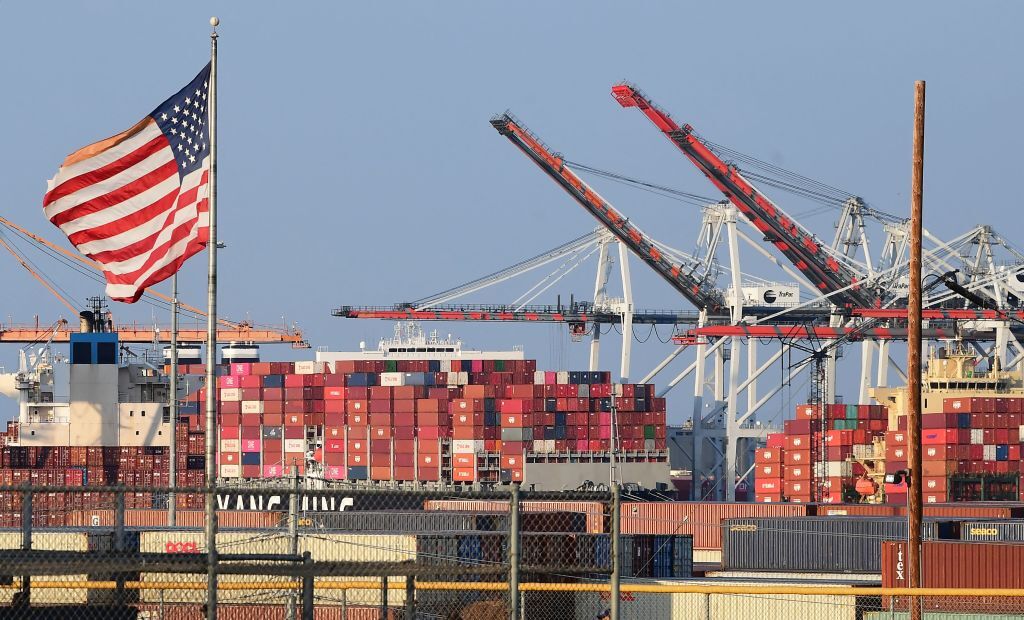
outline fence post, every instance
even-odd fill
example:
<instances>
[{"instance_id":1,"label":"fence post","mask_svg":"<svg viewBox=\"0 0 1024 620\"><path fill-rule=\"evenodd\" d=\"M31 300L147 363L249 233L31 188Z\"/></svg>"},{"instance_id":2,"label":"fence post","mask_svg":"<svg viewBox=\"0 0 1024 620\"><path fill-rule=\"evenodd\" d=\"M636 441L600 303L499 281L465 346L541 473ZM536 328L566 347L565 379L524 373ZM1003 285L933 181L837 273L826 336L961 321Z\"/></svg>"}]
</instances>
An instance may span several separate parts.
<instances>
[{"instance_id":1,"label":"fence post","mask_svg":"<svg viewBox=\"0 0 1024 620\"><path fill-rule=\"evenodd\" d=\"M521 554L520 545L520 519L519 486L514 484L511 491L509 529L509 596L510 620L519 620L521 612L520 607L520 595L519 591Z\"/></svg>"},{"instance_id":2,"label":"fence post","mask_svg":"<svg viewBox=\"0 0 1024 620\"><path fill-rule=\"evenodd\" d=\"M413 575L406 575L406 607L405 616L406 620L415 620L416 615L415 594L415 583Z\"/></svg>"},{"instance_id":3,"label":"fence post","mask_svg":"<svg viewBox=\"0 0 1024 620\"><path fill-rule=\"evenodd\" d=\"M293 555L298 555L298 493L299 483L298 478L297 467L294 463L291 467L292 483L292 493L289 497L289 513L288 517L289 539L290 542L289 553ZM287 620L295 620L296 616L296 593L292 591L288 594L286 614Z\"/></svg>"},{"instance_id":4,"label":"fence post","mask_svg":"<svg viewBox=\"0 0 1024 620\"><path fill-rule=\"evenodd\" d=\"M618 482L612 483L611 508L611 551L612 569L610 581L610 608L611 620L619 620L620 609L621 551L620 540L621 534L620 530L621 520L620 514L621 508L621 494Z\"/></svg>"},{"instance_id":5,"label":"fence post","mask_svg":"<svg viewBox=\"0 0 1024 620\"><path fill-rule=\"evenodd\" d=\"M122 489L115 492L115 503L114 526L113 550L118 553L123 552L125 548L125 493ZM122 573L115 573L116 588L114 602L115 606L121 606L125 604L125 592L124 588L125 580L125 575Z\"/></svg>"},{"instance_id":6,"label":"fence post","mask_svg":"<svg viewBox=\"0 0 1024 620\"><path fill-rule=\"evenodd\" d=\"M32 544L32 499L33 497L31 489L27 488L23 491L22 506L22 542L21 546L22 550L27 551L31 550ZM12 607L29 607L31 598L31 575L23 575L21 591L16 593L12 603Z\"/></svg>"},{"instance_id":7,"label":"fence post","mask_svg":"<svg viewBox=\"0 0 1024 620\"><path fill-rule=\"evenodd\" d=\"M314 598L315 576L310 569L312 562L310 551L303 552L303 564L307 569L302 578L302 592L303 596L302 611L302 620L314 620L315 613Z\"/></svg>"},{"instance_id":8,"label":"fence post","mask_svg":"<svg viewBox=\"0 0 1024 620\"><path fill-rule=\"evenodd\" d=\"M381 601L379 615L380 620L388 620L388 610L389 606L388 595L388 575L382 575L381 578L381 593L380 591Z\"/></svg>"}]
</instances>

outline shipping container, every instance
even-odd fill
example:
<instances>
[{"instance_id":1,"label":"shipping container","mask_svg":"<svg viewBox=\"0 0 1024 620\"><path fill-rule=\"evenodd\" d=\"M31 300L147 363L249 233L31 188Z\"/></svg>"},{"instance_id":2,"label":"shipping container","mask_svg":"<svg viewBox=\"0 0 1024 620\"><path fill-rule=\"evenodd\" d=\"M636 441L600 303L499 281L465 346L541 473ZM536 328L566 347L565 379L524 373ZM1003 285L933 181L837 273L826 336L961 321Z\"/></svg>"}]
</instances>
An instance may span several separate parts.
<instances>
[{"instance_id":1,"label":"shipping container","mask_svg":"<svg viewBox=\"0 0 1024 620\"><path fill-rule=\"evenodd\" d=\"M952 541L925 541L922 546L922 588L947 588L968 590L982 588L1007 589L1024 589L1024 573L1019 568L1024 565L1024 545L1019 544ZM883 587L911 587L906 577L907 545L903 540L883 544L881 566ZM971 597L968 603L972 612L1024 613L1024 597ZM936 597L922 597L922 607L927 610L955 610L965 604L964 598ZM883 607L903 610L907 608L905 599L883 597Z\"/></svg>"},{"instance_id":2,"label":"shipping container","mask_svg":"<svg viewBox=\"0 0 1024 620\"><path fill-rule=\"evenodd\" d=\"M805 517L801 518L747 518L725 520L723 527L722 567L726 570L758 570L851 573L880 573L880 551L882 542L888 540L907 539L907 520L903 518L879 517ZM922 522L923 539L959 539L961 522L927 519Z\"/></svg>"},{"instance_id":3,"label":"shipping container","mask_svg":"<svg viewBox=\"0 0 1024 620\"><path fill-rule=\"evenodd\" d=\"M800 517L808 514L808 506L801 504L777 504L713 502L623 502L621 508L621 524L620 529L623 534L687 534L693 536L695 549L722 549L722 524L725 519L741 517Z\"/></svg>"}]
</instances>

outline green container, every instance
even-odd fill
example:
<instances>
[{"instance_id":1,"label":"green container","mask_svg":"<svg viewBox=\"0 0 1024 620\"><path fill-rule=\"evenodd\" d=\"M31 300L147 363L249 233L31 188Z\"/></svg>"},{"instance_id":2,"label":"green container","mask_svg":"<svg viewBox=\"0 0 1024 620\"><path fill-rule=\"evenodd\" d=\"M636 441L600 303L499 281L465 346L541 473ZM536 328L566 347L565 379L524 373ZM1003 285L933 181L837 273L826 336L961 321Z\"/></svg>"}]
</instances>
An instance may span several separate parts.
<instances>
[{"instance_id":1,"label":"green container","mask_svg":"<svg viewBox=\"0 0 1024 620\"><path fill-rule=\"evenodd\" d=\"M397 360L385 360L385 372L397 372Z\"/></svg>"},{"instance_id":2,"label":"green container","mask_svg":"<svg viewBox=\"0 0 1024 620\"><path fill-rule=\"evenodd\" d=\"M655 439L655 426L651 425L646 425L648 426L644 426L644 439Z\"/></svg>"},{"instance_id":3,"label":"green container","mask_svg":"<svg viewBox=\"0 0 1024 620\"><path fill-rule=\"evenodd\" d=\"M851 420L849 419L857 420L857 405L846 405L846 419Z\"/></svg>"},{"instance_id":4,"label":"green container","mask_svg":"<svg viewBox=\"0 0 1024 620\"><path fill-rule=\"evenodd\" d=\"M503 372L505 369L505 361L503 360L495 360L494 364L495 366L495 371L498 372Z\"/></svg>"}]
</instances>

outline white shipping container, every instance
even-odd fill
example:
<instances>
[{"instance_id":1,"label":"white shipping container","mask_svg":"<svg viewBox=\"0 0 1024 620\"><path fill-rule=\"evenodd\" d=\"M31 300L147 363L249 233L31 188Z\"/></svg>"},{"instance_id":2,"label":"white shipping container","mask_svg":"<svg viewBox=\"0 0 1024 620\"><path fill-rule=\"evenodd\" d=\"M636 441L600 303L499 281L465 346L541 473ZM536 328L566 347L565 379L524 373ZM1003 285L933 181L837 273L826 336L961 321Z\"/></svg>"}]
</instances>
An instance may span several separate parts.
<instances>
[{"instance_id":1,"label":"white shipping container","mask_svg":"<svg viewBox=\"0 0 1024 620\"><path fill-rule=\"evenodd\" d=\"M852 477L852 465L845 461L828 461L823 464L819 462L814 464L814 475L819 478L826 477Z\"/></svg>"},{"instance_id":2,"label":"white shipping container","mask_svg":"<svg viewBox=\"0 0 1024 620\"><path fill-rule=\"evenodd\" d=\"M236 453L240 452L240 439L222 439L220 443L220 452L231 452Z\"/></svg>"},{"instance_id":3,"label":"white shipping container","mask_svg":"<svg viewBox=\"0 0 1024 620\"><path fill-rule=\"evenodd\" d=\"M220 391L220 401L237 402L242 401L242 390L239 388L222 388Z\"/></svg>"},{"instance_id":4,"label":"white shipping container","mask_svg":"<svg viewBox=\"0 0 1024 620\"><path fill-rule=\"evenodd\" d=\"M241 413L246 414L264 414L264 401L243 401L241 403Z\"/></svg>"},{"instance_id":5,"label":"white shipping container","mask_svg":"<svg viewBox=\"0 0 1024 620\"><path fill-rule=\"evenodd\" d=\"M987 461L996 461L996 445L983 445L983 459Z\"/></svg>"},{"instance_id":6,"label":"white shipping container","mask_svg":"<svg viewBox=\"0 0 1024 620\"><path fill-rule=\"evenodd\" d=\"M559 371L556 375L556 384L569 384L569 371Z\"/></svg>"},{"instance_id":7,"label":"white shipping container","mask_svg":"<svg viewBox=\"0 0 1024 620\"><path fill-rule=\"evenodd\" d=\"M458 385L469 385L469 373L462 370L459 374Z\"/></svg>"},{"instance_id":8,"label":"white shipping container","mask_svg":"<svg viewBox=\"0 0 1024 620\"><path fill-rule=\"evenodd\" d=\"M285 452L306 452L306 441L302 439L285 439L284 446Z\"/></svg>"},{"instance_id":9,"label":"white shipping container","mask_svg":"<svg viewBox=\"0 0 1024 620\"><path fill-rule=\"evenodd\" d=\"M240 465L236 464L231 465L225 464L219 465L219 473L220 477L227 478L235 478L240 477L241 474Z\"/></svg>"},{"instance_id":10,"label":"white shipping container","mask_svg":"<svg viewBox=\"0 0 1024 620\"><path fill-rule=\"evenodd\" d=\"M543 385L545 380L545 371L535 371L534 376L533 383L536 385Z\"/></svg>"},{"instance_id":11,"label":"white shipping container","mask_svg":"<svg viewBox=\"0 0 1024 620\"><path fill-rule=\"evenodd\" d=\"M310 361L300 361L295 363L295 374L323 374L325 366L324 362Z\"/></svg>"},{"instance_id":12,"label":"white shipping container","mask_svg":"<svg viewBox=\"0 0 1024 620\"><path fill-rule=\"evenodd\" d=\"M483 449L483 441L473 440L452 440L452 453L473 453Z\"/></svg>"},{"instance_id":13,"label":"white shipping container","mask_svg":"<svg viewBox=\"0 0 1024 620\"><path fill-rule=\"evenodd\" d=\"M983 429L971 429L971 439L970 443L974 445L980 445L984 444L984 433Z\"/></svg>"},{"instance_id":14,"label":"white shipping container","mask_svg":"<svg viewBox=\"0 0 1024 620\"><path fill-rule=\"evenodd\" d=\"M380 380L380 386L405 386L405 374L397 372L385 372L379 374Z\"/></svg>"}]
</instances>

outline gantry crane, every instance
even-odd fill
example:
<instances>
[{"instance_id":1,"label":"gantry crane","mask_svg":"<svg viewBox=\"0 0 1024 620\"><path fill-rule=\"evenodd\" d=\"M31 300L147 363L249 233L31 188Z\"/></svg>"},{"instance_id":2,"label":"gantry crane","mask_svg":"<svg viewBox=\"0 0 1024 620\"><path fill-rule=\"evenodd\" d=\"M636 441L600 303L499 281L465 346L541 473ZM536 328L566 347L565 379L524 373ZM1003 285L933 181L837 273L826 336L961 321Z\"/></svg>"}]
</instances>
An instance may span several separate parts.
<instances>
[{"instance_id":1,"label":"gantry crane","mask_svg":"<svg viewBox=\"0 0 1024 620\"><path fill-rule=\"evenodd\" d=\"M294 348L309 348L300 330L293 328L280 328L255 325L249 321L235 322L224 319L218 319L217 342L288 343ZM69 328L67 321L63 321L58 327L44 327L37 323L29 325L0 324L0 343L32 343L47 339L59 343L68 342L74 329ZM141 325L137 323L116 324L111 325L122 343L171 343L171 327ZM0 224L19 233L28 239L98 272L103 270L98 264L76 253L67 250L29 231L5 218L0 217ZM78 314L76 307L51 285L1 237L0 245L9 251L23 267L73 313ZM200 343L206 341L207 332L205 327L179 328L178 341L185 343ZM180 308L198 317L206 317L205 312L188 304L178 302ZM170 303L171 298L150 288L146 293Z\"/></svg>"},{"instance_id":2,"label":"gantry crane","mask_svg":"<svg viewBox=\"0 0 1024 620\"><path fill-rule=\"evenodd\" d=\"M745 179L735 167L723 161L695 135L690 125L679 126L669 115L653 105L647 97L631 84L624 83L612 87L612 96L624 107L636 107L711 180L714 185L788 258L821 293L830 295L832 302L839 306L874 307L880 304L880 292L860 286L865 277L840 261L810 233Z\"/></svg>"},{"instance_id":3,"label":"gantry crane","mask_svg":"<svg viewBox=\"0 0 1024 620\"><path fill-rule=\"evenodd\" d=\"M724 296L705 275L695 275L699 265L684 265L675 263L658 248L653 239L641 231L570 169L562 157L550 151L542 141L508 112L493 118L491 122L492 126L521 150L620 241L695 306L698 310L706 310L710 316L728 317Z\"/></svg>"}]
</instances>

